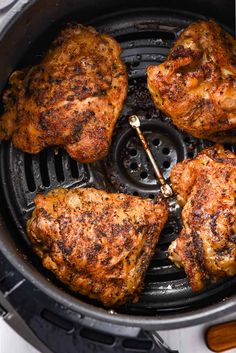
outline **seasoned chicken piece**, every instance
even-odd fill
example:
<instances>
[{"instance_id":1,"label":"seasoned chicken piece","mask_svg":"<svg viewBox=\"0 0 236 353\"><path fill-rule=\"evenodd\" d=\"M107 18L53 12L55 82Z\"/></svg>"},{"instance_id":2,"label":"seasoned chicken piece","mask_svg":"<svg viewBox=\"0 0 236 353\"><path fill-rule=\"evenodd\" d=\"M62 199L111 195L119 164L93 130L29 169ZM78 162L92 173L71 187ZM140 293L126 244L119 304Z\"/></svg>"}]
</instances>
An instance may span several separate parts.
<instances>
[{"instance_id":1,"label":"seasoned chicken piece","mask_svg":"<svg viewBox=\"0 0 236 353\"><path fill-rule=\"evenodd\" d=\"M174 190L180 198L184 206L182 211L183 227L179 237L170 245L169 250L170 259L178 266L183 266L188 277L193 291L203 289L206 279L210 279L214 282L226 276L232 276L236 274L236 155L229 151L224 150L223 146L217 145L205 149L195 158L191 160L186 160L173 167L171 174L171 180Z\"/></svg>"},{"instance_id":2,"label":"seasoned chicken piece","mask_svg":"<svg viewBox=\"0 0 236 353\"><path fill-rule=\"evenodd\" d=\"M35 198L35 209L31 218L27 224L27 232L35 251L42 259L44 266L51 271L72 290L96 299L102 302L105 306L109 307L122 304L130 300L137 301L142 288L143 279L153 253L161 231L168 217L168 207L163 201L153 201L123 194L112 194L91 188L78 189L66 189L60 188L49 192L47 196L39 195Z\"/></svg>"},{"instance_id":3,"label":"seasoned chicken piece","mask_svg":"<svg viewBox=\"0 0 236 353\"><path fill-rule=\"evenodd\" d=\"M182 32L168 56L165 62L157 66L149 66L147 70L148 78L148 86L155 104L160 109L170 116L174 124L179 128L189 133L198 138L203 138L218 142L225 142L236 143L236 42L231 35L222 30L214 21L201 21L201 22L193 23Z\"/></svg>"},{"instance_id":4,"label":"seasoned chicken piece","mask_svg":"<svg viewBox=\"0 0 236 353\"><path fill-rule=\"evenodd\" d=\"M81 162L93 162L106 156L110 145L114 126L117 120L127 93L127 77L126 68L120 57L121 49L118 43L111 37L105 34L99 34L91 27L87 28L81 25L73 25L62 31L40 64L27 70L14 72L10 78L11 87L4 94L5 112L0 123L0 139L12 139L14 145L26 152L37 153L48 146L55 145L63 146L71 157Z\"/></svg>"}]
</instances>

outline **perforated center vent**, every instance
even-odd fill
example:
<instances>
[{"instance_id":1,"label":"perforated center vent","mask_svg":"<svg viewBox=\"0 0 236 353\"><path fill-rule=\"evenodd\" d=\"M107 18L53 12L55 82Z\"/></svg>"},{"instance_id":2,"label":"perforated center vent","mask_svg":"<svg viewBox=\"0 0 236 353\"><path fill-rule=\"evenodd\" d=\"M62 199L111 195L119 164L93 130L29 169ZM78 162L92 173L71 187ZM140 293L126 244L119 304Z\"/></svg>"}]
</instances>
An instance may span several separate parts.
<instances>
[{"instance_id":1,"label":"perforated center vent","mask_svg":"<svg viewBox=\"0 0 236 353\"><path fill-rule=\"evenodd\" d=\"M210 144L205 141L195 139L179 131L171 124L170 119L155 108L152 101L146 85L146 69L149 64L157 64L164 61L165 57L179 32L196 18L184 14L153 10L150 12L144 11L120 14L109 17L92 24L102 32L106 32L116 37L123 47L122 57L127 66L129 78L129 88L128 97L113 135L113 140L108 157L103 161L88 165L83 165L74 161L62 150L48 149L39 154L34 156L26 154L12 147L11 142L2 143L0 154L1 166L1 181L8 207L22 237L22 242L27 242L25 231L25 223L33 210L33 200L37 192L47 192L53 188L61 186L69 187L76 186L93 186L115 192L123 192L144 197L155 198L159 192L159 184L154 176L152 168L134 132L127 123L127 116L137 114L141 120L141 128L147 139L157 162L165 178L169 178L171 168L178 161L195 156L201 149ZM233 283L226 280L216 285L210 285L203 292L193 294L190 289L184 272L176 267L168 260L167 251L170 242L177 237L181 229L180 214L180 209L173 198L170 202L170 218L162 233L154 256L148 269L142 294L139 303L122 307L120 311L126 313L152 315L166 311L172 313L180 309L192 309L194 303L199 306L208 300L224 297L225 293L226 283ZM43 49L43 41L45 35L36 46L36 51L28 53L25 58L28 63L30 57L34 63ZM234 149L233 145L226 147ZM84 297L83 301L90 301Z\"/></svg>"},{"instance_id":2,"label":"perforated center vent","mask_svg":"<svg viewBox=\"0 0 236 353\"><path fill-rule=\"evenodd\" d=\"M112 149L107 162L107 174L116 189L136 195L148 196L153 199L159 192L159 182L156 178L153 168L143 148L139 139L131 127L127 123L127 119L124 119L124 124L121 129L118 129L118 133L114 135ZM141 124L141 128L149 144L151 150L160 168L165 179L169 178L171 169L176 163L187 157L187 152L187 148L180 133L168 123L159 119L142 119ZM194 153L194 151L189 151L188 153Z\"/></svg>"}]
</instances>

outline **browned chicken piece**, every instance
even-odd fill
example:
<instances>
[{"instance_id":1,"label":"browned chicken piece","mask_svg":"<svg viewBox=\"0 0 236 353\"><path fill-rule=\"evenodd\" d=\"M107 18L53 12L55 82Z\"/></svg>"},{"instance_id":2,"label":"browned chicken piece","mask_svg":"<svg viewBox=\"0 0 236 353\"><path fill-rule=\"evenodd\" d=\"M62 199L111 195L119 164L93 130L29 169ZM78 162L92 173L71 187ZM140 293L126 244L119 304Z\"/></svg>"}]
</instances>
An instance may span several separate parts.
<instances>
[{"instance_id":1,"label":"browned chicken piece","mask_svg":"<svg viewBox=\"0 0 236 353\"><path fill-rule=\"evenodd\" d=\"M11 87L4 94L5 112L0 123L0 139L12 139L14 145L26 152L37 153L48 146L57 145L64 147L73 159L83 162L93 162L106 156L110 145L114 126L117 120L127 93L127 77L126 68L120 57L121 51L120 45L111 37L105 34L98 34L94 28L80 25L72 25L61 32L40 64L24 71L15 71L9 79Z\"/></svg>"},{"instance_id":2,"label":"browned chicken piece","mask_svg":"<svg viewBox=\"0 0 236 353\"><path fill-rule=\"evenodd\" d=\"M148 86L155 104L160 109L166 113L177 127L198 138L202 138L217 142L223 142L236 143L236 42L233 37L222 29L214 21L200 21L202 22L193 23L182 32L168 56L165 62L157 66L149 66L147 70L148 78Z\"/></svg>"},{"instance_id":3,"label":"browned chicken piece","mask_svg":"<svg viewBox=\"0 0 236 353\"><path fill-rule=\"evenodd\" d=\"M47 196L39 195L35 198L35 210L27 225L27 232L35 251L42 259L44 266L51 271L72 290L100 301L107 307L117 306L131 300L137 301L142 288L143 279L162 229L168 217L168 207L163 201L153 201L123 194L112 194L92 188L84 188L66 189L60 188L49 192Z\"/></svg>"},{"instance_id":4,"label":"browned chicken piece","mask_svg":"<svg viewBox=\"0 0 236 353\"><path fill-rule=\"evenodd\" d=\"M183 228L178 238L169 246L169 254L170 258L178 267L183 265L193 291L199 290L203 288L208 278L214 282L226 276L231 276L236 275L236 155L229 151L224 150L223 146L216 145L205 149L195 158L191 160L186 160L173 167L171 174L171 180L174 190L180 198L184 206L182 212Z\"/></svg>"}]
</instances>

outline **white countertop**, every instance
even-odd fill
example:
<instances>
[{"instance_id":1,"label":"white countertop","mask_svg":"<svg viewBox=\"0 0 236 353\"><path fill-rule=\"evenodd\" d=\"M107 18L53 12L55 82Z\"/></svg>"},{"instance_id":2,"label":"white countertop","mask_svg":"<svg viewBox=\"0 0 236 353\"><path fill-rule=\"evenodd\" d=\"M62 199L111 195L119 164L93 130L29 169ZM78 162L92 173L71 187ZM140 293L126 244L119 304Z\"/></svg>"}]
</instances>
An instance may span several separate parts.
<instances>
[{"instance_id":1,"label":"white countertop","mask_svg":"<svg viewBox=\"0 0 236 353\"><path fill-rule=\"evenodd\" d=\"M168 331L160 331L159 333L160 335L172 349L175 349L179 351L179 353L209 353L211 352L206 346L204 342L204 333L207 327L214 323L211 322L211 323L188 328L181 329ZM0 353L37 353L39 352L30 345L15 332L5 323L3 319L0 319ZM220 320L213 321L215 323L225 321L236 320L236 313L226 316ZM224 352L231 353L236 353L236 348L231 350L226 351Z\"/></svg>"}]
</instances>

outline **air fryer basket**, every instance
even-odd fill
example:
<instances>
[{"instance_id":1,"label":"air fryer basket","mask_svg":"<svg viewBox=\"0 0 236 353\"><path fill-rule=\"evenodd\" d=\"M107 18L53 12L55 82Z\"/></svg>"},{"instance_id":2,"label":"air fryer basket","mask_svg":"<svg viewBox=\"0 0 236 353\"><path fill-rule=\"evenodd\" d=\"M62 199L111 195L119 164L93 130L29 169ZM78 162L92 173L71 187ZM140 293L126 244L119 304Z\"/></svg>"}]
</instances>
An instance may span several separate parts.
<instances>
[{"instance_id":1,"label":"air fryer basket","mask_svg":"<svg viewBox=\"0 0 236 353\"><path fill-rule=\"evenodd\" d=\"M43 268L38 258L32 253L25 231L25 225L33 209L33 200L38 192L46 193L54 187L93 186L113 192L121 192L153 199L159 194L159 184L156 180L151 166L134 132L127 123L127 116L137 114L141 119L141 126L165 178L169 178L170 171L174 164L184 159L193 157L203 148L210 145L208 141L196 139L180 131L172 125L169 118L155 108L146 85L146 67L150 64L157 64L163 62L170 48L183 28L194 21L205 17L188 12L157 8L147 8L130 11L125 10L82 22L95 26L98 31L109 33L116 38L123 48L122 57L127 67L129 79L129 90L127 99L115 129L109 154L105 160L87 165L77 163L68 156L66 152L60 149L49 148L36 155L25 154L12 146L11 142L2 143L0 151L0 170L2 194L4 198L3 214L7 224L7 229L2 231L0 237L1 248L10 261L27 277L56 300L81 313L101 319L134 326L162 328L189 325L213 315L220 315L220 309L229 310L235 303L235 299L232 295L236 287L236 278L223 280L216 284L210 284L201 292L193 293L190 288L184 271L175 267L168 259L167 250L170 242L176 238L181 228L180 209L173 198L170 202L170 218L162 233L154 256L148 269L142 294L138 304L127 304L117 310L115 315L101 307L98 303L71 292L55 279L53 275ZM69 18L54 24L32 45L19 63L19 67L38 62L53 37ZM226 145L231 151L236 151L236 146ZM9 243L8 237L12 237L13 242ZM230 299L225 301L227 295Z\"/></svg>"}]
</instances>

